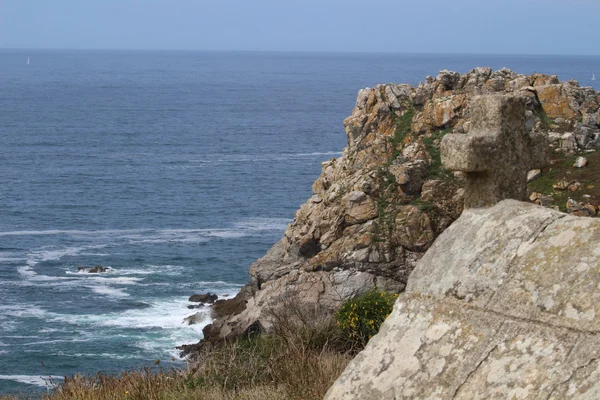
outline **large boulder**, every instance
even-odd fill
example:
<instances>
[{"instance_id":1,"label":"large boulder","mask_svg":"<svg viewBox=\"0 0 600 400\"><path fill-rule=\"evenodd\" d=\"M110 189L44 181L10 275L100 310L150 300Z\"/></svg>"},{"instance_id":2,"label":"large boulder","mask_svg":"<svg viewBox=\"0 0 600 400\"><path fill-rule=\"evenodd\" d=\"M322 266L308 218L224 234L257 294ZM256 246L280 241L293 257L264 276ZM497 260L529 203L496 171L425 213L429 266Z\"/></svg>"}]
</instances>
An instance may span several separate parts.
<instances>
[{"instance_id":1,"label":"large boulder","mask_svg":"<svg viewBox=\"0 0 600 400\"><path fill-rule=\"evenodd\" d=\"M571 216L549 209L513 200L505 200L489 209L468 209L435 242L419 262L409 279L406 292L399 297L392 313L366 347L348 366L326 395L326 399L545 399L597 399L600 394L600 252L600 220Z\"/></svg>"}]
</instances>

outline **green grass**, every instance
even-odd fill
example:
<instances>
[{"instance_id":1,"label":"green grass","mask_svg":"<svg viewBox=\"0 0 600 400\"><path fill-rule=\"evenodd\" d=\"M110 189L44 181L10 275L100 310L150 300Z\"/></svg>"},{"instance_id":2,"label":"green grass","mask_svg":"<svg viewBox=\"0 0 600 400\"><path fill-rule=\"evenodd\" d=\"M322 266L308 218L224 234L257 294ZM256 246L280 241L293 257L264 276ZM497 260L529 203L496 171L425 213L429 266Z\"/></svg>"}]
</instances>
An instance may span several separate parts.
<instances>
[{"instance_id":1,"label":"green grass","mask_svg":"<svg viewBox=\"0 0 600 400\"><path fill-rule=\"evenodd\" d=\"M423 143L427 150L431 158L431 163L429 167L429 179L441 179L447 181L452 181L455 179L452 172L443 168L441 158L441 152L439 144L436 144L436 141L440 140L448 133L444 130L430 132L430 134L422 139Z\"/></svg>"},{"instance_id":2,"label":"green grass","mask_svg":"<svg viewBox=\"0 0 600 400\"><path fill-rule=\"evenodd\" d=\"M401 151L405 140L411 133L412 129L412 124L415 112L415 109L410 105L404 113L400 116L395 119L396 130L393 136L388 139L390 144L392 147L392 154L388 164L391 164L395 160L401 155Z\"/></svg>"},{"instance_id":3,"label":"green grass","mask_svg":"<svg viewBox=\"0 0 600 400\"><path fill-rule=\"evenodd\" d=\"M396 210L396 195L398 192L398 185L395 176L385 167L381 167L376 170L377 172L376 178L379 184L379 197L377 203L377 207L378 217L375 222L374 243L384 243L393 229L393 226L395 222Z\"/></svg>"},{"instance_id":4,"label":"green grass","mask_svg":"<svg viewBox=\"0 0 600 400\"><path fill-rule=\"evenodd\" d=\"M577 156L575 155L556 155L552 166L542 169L542 176L534 181L528 184L528 192L536 192L550 196L554 199L553 204L557 206L562 212L566 211L566 203L569 198L584 203L588 202L596 205L600 204L600 167L600 152L593 152L584 156L588 159L588 166L581 168L574 168L573 165ZM576 191L572 192L565 190L554 190L552 186L558 181L579 182L582 184L582 188ZM583 198L584 194L590 196L589 198Z\"/></svg>"}]
</instances>

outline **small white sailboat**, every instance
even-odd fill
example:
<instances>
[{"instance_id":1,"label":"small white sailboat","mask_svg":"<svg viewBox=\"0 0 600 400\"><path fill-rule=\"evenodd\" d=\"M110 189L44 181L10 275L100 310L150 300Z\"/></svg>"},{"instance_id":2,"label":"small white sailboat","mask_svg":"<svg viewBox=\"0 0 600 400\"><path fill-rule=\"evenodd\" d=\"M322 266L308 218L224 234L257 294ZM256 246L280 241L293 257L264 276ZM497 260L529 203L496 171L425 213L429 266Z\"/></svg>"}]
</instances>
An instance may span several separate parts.
<instances>
[{"instance_id":1,"label":"small white sailboat","mask_svg":"<svg viewBox=\"0 0 600 400\"><path fill-rule=\"evenodd\" d=\"M26 64L30 64L30 59L28 56Z\"/></svg>"},{"instance_id":2,"label":"small white sailboat","mask_svg":"<svg viewBox=\"0 0 600 400\"><path fill-rule=\"evenodd\" d=\"M596 80L594 72L592 75L592 79L590 80L595 81Z\"/></svg>"}]
</instances>

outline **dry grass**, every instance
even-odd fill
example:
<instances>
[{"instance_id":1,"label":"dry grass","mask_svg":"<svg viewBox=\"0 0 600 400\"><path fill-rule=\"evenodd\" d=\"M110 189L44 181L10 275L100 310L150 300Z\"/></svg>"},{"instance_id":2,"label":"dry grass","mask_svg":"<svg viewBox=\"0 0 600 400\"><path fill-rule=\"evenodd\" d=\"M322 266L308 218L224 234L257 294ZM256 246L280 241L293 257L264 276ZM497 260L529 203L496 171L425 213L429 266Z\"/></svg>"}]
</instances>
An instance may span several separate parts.
<instances>
[{"instance_id":1,"label":"dry grass","mask_svg":"<svg viewBox=\"0 0 600 400\"><path fill-rule=\"evenodd\" d=\"M286 305L278 310L272 311L270 316L276 330L274 334L243 338L204 349L198 364L188 371L157 371L145 370L124 372L119 376L98 375L85 377L79 376L72 377L56 385L54 391L39 398L46 400L186 400L197 399L217 400L236 399L259 400L304 400L321 399L333 382L341 373L356 350L342 338L332 318L318 318L316 314L292 305ZM16 400L17 397L0 397L0 400Z\"/></svg>"}]
</instances>

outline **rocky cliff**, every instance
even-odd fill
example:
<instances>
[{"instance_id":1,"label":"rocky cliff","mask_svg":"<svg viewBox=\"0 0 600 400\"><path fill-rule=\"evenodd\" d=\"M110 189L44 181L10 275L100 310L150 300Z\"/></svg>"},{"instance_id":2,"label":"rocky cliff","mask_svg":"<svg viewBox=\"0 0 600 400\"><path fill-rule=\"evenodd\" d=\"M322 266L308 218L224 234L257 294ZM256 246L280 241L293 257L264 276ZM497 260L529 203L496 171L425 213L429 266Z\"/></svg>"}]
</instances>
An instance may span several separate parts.
<instances>
[{"instance_id":1,"label":"rocky cliff","mask_svg":"<svg viewBox=\"0 0 600 400\"><path fill-rule=\"evenodd\" d=\"M466 133L470 128L469 102L473 96L494 93L510 93L526 98L526 126L529 131L543 132L548 136L556 158L553 166L536 174L551 180L538 185L531 194L532 200L545 205L565 207L565 195L572 180L564 169L571 168L571 155L585 155L589 158L597 153L583 154L600 146L600 94L592 89L581 87L574 81L561 82L554 76L535 74L526 77L506 69L494 71L488 68L477 68L466 74L443 71L435 78L429 77L418 86L389 84L361 90L351 116L344 121L348 144L341 157L323 163L323 171L313 185L313 195L296 213L283 238L250 268L250 280L235 298L214 305L215 322L205 328L205 339L212 340L241 335L250 330L268 330L270 325L266 311L287 299L314 305L325 312L336 309L341 302L375 286L394 292L402 291L415 265L434 241L462 212L464 175L444 170L441 164L439 144L445 133ZM597 187L584 180L593 178L581 176L577 190L578 198L572 211L587 214L596 214L600 199ZM568 181L564 189L552 188L555 183Z\"/></svg>"},{"instance_id":2,"label":"rocky cliff","mask_svg":"<svg viewBox=\"0 0 600 400\"><path fill-rule=\"evenodd\" d=\"M406 292L399 296L392 313L366 347L349 365L327 394L326 400L362 399L598 399L600 394L600 302L600 219L571 216L544 207L506 199L492 208L465 210L461 217L440 236L419 263L409 279Z\"/></svg>"}]
</instances>

